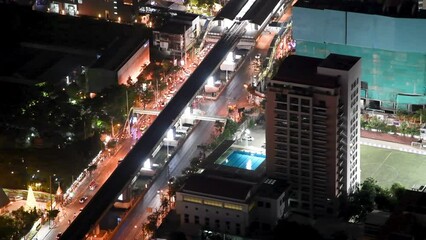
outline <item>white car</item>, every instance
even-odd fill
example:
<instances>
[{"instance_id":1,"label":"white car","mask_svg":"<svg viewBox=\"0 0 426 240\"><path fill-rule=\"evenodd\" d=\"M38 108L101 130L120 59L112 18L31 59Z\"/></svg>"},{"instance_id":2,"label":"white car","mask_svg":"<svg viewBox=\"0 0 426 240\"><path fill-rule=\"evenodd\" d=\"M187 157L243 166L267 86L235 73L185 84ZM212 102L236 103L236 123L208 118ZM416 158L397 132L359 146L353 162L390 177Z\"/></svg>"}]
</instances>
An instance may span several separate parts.
<instances>
[{"instance_id":1,"label":"white car","mask_svg":"<svg viewBox=\"0 0 426 240\"><path fill-rule=\"evenodd\" d=\"M243 135L242 140L252 141L255 139L251 136L244 136Z\"/></svg>"},{"instance_id":2,"label":"white car","mask_svg":"<svg viewBox=\"0 0 426 240\"><path fill-rule=\"evenodd\" d=\"M87 202L85 201L89 198L87 196L83 196L82 199L81 197L79 201L82 205L82 203Z\"/></svg>"}]
</instances>

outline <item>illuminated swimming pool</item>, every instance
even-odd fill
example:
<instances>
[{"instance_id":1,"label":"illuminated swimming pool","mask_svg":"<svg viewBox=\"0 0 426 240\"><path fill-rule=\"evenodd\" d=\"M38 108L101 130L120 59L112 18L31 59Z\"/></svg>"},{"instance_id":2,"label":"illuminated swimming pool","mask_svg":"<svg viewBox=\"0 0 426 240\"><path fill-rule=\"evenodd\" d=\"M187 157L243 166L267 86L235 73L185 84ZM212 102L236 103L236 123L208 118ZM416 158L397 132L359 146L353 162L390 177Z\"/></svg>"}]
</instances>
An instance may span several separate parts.
<instances>
[{"instance_id":1,"label":"illuminated swimming pool","mask_svg":"<svg viewBox=\"0 0 426 240\"><path fill-rule=\"evenodd\" d=\"M218 159L215 163L216 164L223 165L231 167L239 168L249 170L256 170L259 165L265 160L266 156L263 154L253 153L242 151L232 151L227 157Z\"/></svg>"}]
</instances>

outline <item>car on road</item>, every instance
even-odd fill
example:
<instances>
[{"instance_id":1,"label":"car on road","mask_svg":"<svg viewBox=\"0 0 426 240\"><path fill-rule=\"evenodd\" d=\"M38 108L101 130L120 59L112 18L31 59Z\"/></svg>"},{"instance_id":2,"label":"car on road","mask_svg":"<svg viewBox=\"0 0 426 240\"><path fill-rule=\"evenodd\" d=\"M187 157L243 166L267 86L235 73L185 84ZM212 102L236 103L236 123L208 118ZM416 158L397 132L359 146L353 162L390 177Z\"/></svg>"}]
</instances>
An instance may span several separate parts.
<instances>
[{"instance_id":1,"label":"car on road","mask_svg":"<svg viewBox=\"0 0 426 240\"><path fill-rule=\"evenodd\" d=\"M88 198L87 196L84 196L80 198L79 202L82 204L86 202Z\"/></svg>"},{"instance_id":2,"label":"car on road","mask_svg":"<svg viewBox=\"0 0 426 240\"><path fill-rule=\"evenodd\" d=\"M251 136L246 136L246 135L242 137L242 140L252 141L255 139Z\"/></svg>"},{"instance_id":3,"label":"car on road","mask_svg":"<svg viewBox=\"0 0 426 240\"><path fill-rule=\"evenodd\" d=\"M89 186L89 188L92 192L97 186L97 183L94 181L92 181Z\"/></svg>"},{"instance_id":4,"label":"car on road","mask_svg":"<svg viewBox=\"0 0 426 240\"><path fill-rule=\"evenodd\" d=\"M143 132L147 129L147 125L142 125L139 130L142 132Z\"/></svg>"},{"instance_id":5,"label":"car on road","mask_svg":"<svg viewBox=\"0 0 426 240\"><path fill-rule=\"evenodd\" d=\"M175 184L173 183L177 180L176 179L175 177L171 177L168 181L168 184Z\"/></svg>"}]
</instances>

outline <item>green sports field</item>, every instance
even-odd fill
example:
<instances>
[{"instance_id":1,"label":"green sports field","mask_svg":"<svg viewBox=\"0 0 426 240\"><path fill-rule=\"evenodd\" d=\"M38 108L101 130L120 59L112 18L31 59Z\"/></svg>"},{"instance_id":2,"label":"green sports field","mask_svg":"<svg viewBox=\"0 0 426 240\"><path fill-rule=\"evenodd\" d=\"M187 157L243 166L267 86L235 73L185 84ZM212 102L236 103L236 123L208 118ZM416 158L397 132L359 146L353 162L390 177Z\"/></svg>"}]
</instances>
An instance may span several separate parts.
<instances>
[{"instance_id":1,"label":"green sports field","mask_svg":"<svg viewBox=\"0 0 426 240\"><path fill-rule=\"evenodd\" d=\"M397 182L410 189L414 185L420 186L421 185L426 185L426 156L395 150L373 147L371 146L361 145L361 181L363 181L369 177L376 179L378 184L383 187L390 187L393 183Z\"/></svg>"}]
</instances>

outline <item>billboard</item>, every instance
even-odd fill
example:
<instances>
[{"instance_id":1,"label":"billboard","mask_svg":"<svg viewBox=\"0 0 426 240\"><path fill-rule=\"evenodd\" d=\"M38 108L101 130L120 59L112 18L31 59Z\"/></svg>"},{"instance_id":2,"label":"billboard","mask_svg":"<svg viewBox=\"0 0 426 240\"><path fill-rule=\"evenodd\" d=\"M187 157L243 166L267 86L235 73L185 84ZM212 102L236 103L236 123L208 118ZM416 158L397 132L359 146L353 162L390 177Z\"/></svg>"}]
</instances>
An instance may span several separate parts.
<instances>
[{"instance_id":1,"label":"billboard","mask_svg":"<svg viewBox=\"0 0 426 240\"><path fill-rule=\"evenodd\" d=\"M59 3L53 2L50 4L50 12L57 13L59 13Z\"/></svg>"},{"instance_id":2,"label":"billboard","mask_svg":"<svg viewBox=\"0 0 426 240\"><path fill-rule=\"evenodd\" d=\"M77 14L77 5L75 4L64 3L64 8L65 12L67 15L76 16Z\"/></svg>"}]
</instances>

